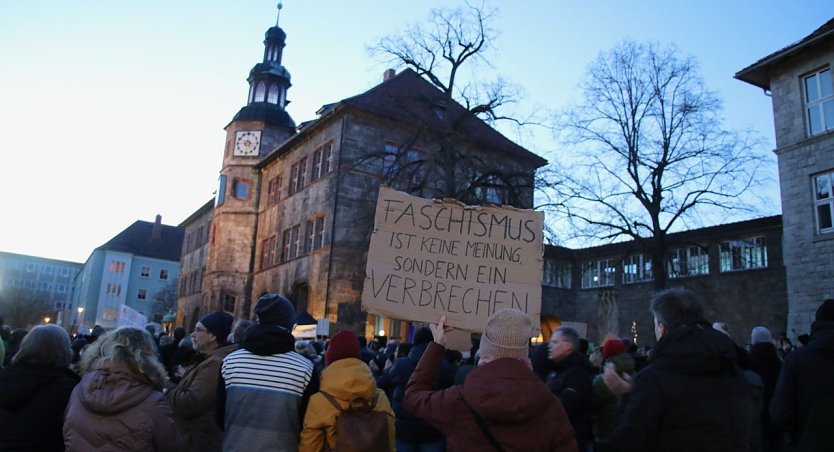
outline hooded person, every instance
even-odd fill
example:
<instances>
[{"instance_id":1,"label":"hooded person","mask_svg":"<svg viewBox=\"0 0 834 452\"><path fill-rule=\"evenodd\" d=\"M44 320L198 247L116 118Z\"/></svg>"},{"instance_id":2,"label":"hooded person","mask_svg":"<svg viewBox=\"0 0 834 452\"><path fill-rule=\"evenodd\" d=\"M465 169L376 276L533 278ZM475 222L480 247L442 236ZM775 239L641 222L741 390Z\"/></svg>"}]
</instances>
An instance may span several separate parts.
<instances>
[{"instance_id":1,"label":"hooded person","mask_svg":"<svg viewBox=\"0 0 834 452\"><path fill-rule=\"evenodd\" d=\"M770 407L771 418L775 424L791 434L792 441L798 446L797 451L829 451L834 450L834 408L834 368L834 299L827 299L817 308L808 344L795 350L788 355L784 363L776 385Z\"/></svg>"},{"instance_id":2,"label":"hooded person","mask_svg":"<svg viewBox=\"0 0 834 452\"><path fill-rule=\"evenodd\" d=\"M593 392L593 430L595 445L595 451L602 452L609 450L607 439L613 426L619 404L619 397L610 391L604 382L602 373L594 377L592 382ZM635 362L622 340L615 338L604 341L601 351L601 355L603 359L603 364L612 363L618 373L633 377L635 373Z\"/></svg>"},{"instance_id":3,"label":"hooded person","mask_svg":"<svg viewBox=\"0 0 834 452\"><path fill-rule=\"evenodd\" d=\"M396 417L396 441L398 450L442 450L445 440L442 433L407 410L403 405L403 399L407 384L422 357L433 338L430 329L426 327L420 327L414 334L413 345L407 356L397 358L393 364L383 371L377 379L378 386L391 394L391 401ZM444 389L452 386L455 375L450 365L445 360L441 362L439 374L433 388Z\"/></svg>"},{"instance_id":4,"label":"hooded person","mask_svg":"<svg viewBox=\"0 0 834 452\"><path fill-rule=\"evenodd\" d=\"M324 450L335 450L338 436L343 433L336 430L336 418L340 415L340 411L348 408L356 398L372 404L373 410L388 413L388 451L395 452L394 431L394 413L384 392L378 388L369 367L360 358L360 344L354 331L343 330L336 333L331 339L325 354L326 367L321 375L320 391L311 397L305 414L299 452L318 452Z\"/></svg>"},{"instance_id":5,"label":"hooded person","mask_svg":"<svg viewBox=\"0 0 834 452\"><path fill-rule=\"evenodd\" d=\"M442 431L446 437L449 451L485 450L571 452L578 451L572 428L562 404L533 371L529 358L528 342L533 335L533 325L529 315L514 309L506 309L494 313L487 321L480 343L480 359L476 368L468 374L464 384L439 391L434 386L445 351L445 316L430 327L433 337L408 383L403 401L404 407L416 416Z\"/></svg>"},{"instance_id":6,"label":"hooded person","mask_svg":"<svg viewBox=\"0 0 834 452\"><path fill-rule=\"evenodd\" d=\"M309 396L318 390L318 381L313 372L313 362L295 351L295 339L291 332L296 320L295 310L289 299L277 294L265 294L257 300L254 310L258 323L248 328L239 349L227 355L222 361L215 415L216 420L224 429L223 448L224 452L263 450L296 452L298 448L303 417Z\"/></svg>"},{"instance_id":7,"label":"hooded person","mask_svg":"<svg viewBox=\"0 0 834 452\"><path fill-rule=\"evenodd\" d=\"M226 339L231 329L233 317L226 312L214 312L203 317L196 325L191 335L192 345L197 353L196 363L186 369L178 384L169 384L164 393L172 408L175 420L182 430L189 435L188 451L221 451L223 432L216 423L214 419L219 372L222 361L228 354L237 349L236 345L227 344Z\"/></svg>"}]
</instances>

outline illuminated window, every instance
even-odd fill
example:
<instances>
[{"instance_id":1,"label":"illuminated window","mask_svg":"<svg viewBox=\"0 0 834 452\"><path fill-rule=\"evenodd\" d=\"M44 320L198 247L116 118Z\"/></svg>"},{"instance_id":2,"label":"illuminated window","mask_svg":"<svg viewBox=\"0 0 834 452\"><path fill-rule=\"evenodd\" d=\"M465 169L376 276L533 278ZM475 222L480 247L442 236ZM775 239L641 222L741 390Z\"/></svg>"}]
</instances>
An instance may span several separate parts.
<instances>
[{"instance_id":1,"label":"illuminated window","mask_svg":"<svg viewBox=\"0 0 834 452\"><path fill-rule=\"evenodd\" d=\"M649 256L644 254L628 255L622 262L623 280L623 284L631 284L649 281L653 279L651 260Z\"/></svg>"},{"instance_id":2,"label":"illuminated window","mask_svg":"<svg viewBox=\"0 0 834 452\"><path fill-rule=\"evenodd\" d=\"M587 262L582 265L582 269L581 288L585 289L590 288L613 286L616 267L615 260L607 259L609 260L603 260Z\"/></svg>"},{"instance_id":3,"label":"illuminated window","mask_svg":"<svg viewBox=\"0 0 834 452\"><path fill-rule=\"evenodd\" d=\"M707 249L700 246L695 245L686 247L672 249L669 254L668 264L667 268L669 278L675 278L691 276L705 275L709 275L709 261Z\"/></svg>"},{"instance_id":4,"label":"illuminated window","mask_svg":"<svg viewBox=\"0 0 834 452\"><path fill-rule=\"evenodd\" d=\"M727 241L720 243L720 271L725 272L765 268L768 266L767 257L767 250L765 237L755 237L746 239Z\"/></svg>"},{"instance_id":5,"label":"illuminated window","mask_svg":"<svg viewBox=\"0 0 834 452\"><path fill-rule=\"evenodd\" d=\"M571 264L567 262L560 262L549 258L544 260L544 267L543 284L547 286L569 289L571 288Z\"/></svg>"}]
</instances>

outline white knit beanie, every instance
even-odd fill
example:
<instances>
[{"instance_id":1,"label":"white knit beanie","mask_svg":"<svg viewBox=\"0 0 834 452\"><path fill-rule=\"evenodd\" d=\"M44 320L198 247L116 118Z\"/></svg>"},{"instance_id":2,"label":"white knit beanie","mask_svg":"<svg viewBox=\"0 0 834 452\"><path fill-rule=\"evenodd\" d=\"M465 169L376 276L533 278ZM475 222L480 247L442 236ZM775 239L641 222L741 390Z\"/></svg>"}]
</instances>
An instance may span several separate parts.
<instances>
[{"instance_id":1,"label":"white knit beanie","mask_svg":"<svg viewBox=\"0 0 834 452\"><path fill-rule=\"evenodd\" d=\"M528 356L528 342L533 333L532 322L529 316L517 309L505 309L495 313L488 319L486 327L481 338L479 356L498 358L507 357L522 358Z\"/></svg>"}]
</instances>

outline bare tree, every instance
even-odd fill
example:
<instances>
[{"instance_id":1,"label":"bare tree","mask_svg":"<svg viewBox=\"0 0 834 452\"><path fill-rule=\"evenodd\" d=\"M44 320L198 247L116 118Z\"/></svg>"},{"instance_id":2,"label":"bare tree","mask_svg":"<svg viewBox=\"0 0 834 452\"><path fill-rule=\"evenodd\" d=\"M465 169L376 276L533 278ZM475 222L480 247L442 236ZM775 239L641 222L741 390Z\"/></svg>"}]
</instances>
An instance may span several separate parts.
<instances>
[{"instance_id":1,"label":"bare tree","mask_svg":"<svg viewBox=\"0 0 834 452\"><path fill-rule=\"evenodd\" d=\"M721 103L716 94L704 87L695 59L681 56L676 48L627 41L600 55L590 65L581 87L583 94L582 102L569 108L559 116L558 129L565 141L575 152L571 157L574 162L558 170L558 183L551 186L551 208L571 222L576 235L607 241L632 238L650 255L653 278L657 289L665 287L667 279L666 257L668 249L667 234L678 224L689 221L699 222L699 216L713 210L754 209L747 194L759 181L759 169L768 157L757 148L761 141L751 132L728 130L722 126Z\"/></svg>"},{"instance_id":2,"label":"bare tree","mask_svg":"<svg viewBox=\"0 0 834 452\"><path fill-rule=\"evenodd\" d=\"M170 280L164 287L155 294L154 301L151 311L152 317L149 321L157 322L161 322L165 315L174 312L176 307L178 294L177 287L177 280Z\"/></svg>"},{"instance_id":3,"label":"bare tree","mask_svg":"<svg viewBox=\"0 0 834 452\"><path fill-rule=\"evenodd\" d=\"M489 56L498 33L489 26L497 13L495 9L467 4L455 9L434 9L425 23L414 24L402 33L386 36L368 49L371 54L390 64L408 67L440 90L439 99L411 99L429 103L434 117L420 122L411 137L370 157L382 161L385 183L407 191L425 196L448 197L472 203L518 204L533 188L533 172L527 164L515 167L497 165L496 159L474 150L466 144L472 141L471 130L466 127L469 122L479 119L491 125L501 120L519 126L538 123L530 115L523 117L512 110L523 97L522 90L516 85L499 76L489 81L481 79L484 72L477 69L490 66Z\"/></svg>"},{"instance_id":4,"label":"bare tree","mask_svg":"<svg viewBox=\"0 0 834 452\"><path fill-rule=\"evenodd\" d=\"M48 316L55 320L56 312L53 304L49 301L47 296L39 297L35 293L18 288L11 287L5 289L0 296L0 313L2 313L5 323L16 328L24 328L40 323L44 317Z\"/></svg>"}]
</instances>

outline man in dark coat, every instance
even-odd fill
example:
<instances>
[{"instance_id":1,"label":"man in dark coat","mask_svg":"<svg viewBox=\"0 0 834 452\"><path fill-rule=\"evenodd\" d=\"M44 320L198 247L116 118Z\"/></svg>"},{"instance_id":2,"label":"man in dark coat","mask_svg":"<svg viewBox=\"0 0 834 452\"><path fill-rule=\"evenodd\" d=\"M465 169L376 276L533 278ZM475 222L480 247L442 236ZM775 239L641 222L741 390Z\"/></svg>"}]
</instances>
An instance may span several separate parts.
<instances>
[{"instance_id":1,"label":"man in dark coat","mask_svg":"<svg viewBox=\"0 0 834 452\"><path fill-rule=\"evenodd\" d=\"M769 412L769 407L781 369L782 363L774 346L772 334L766 327L758 326L751 331L751 347L749 355L749 361L750 369L761 377L763 390L763 407L759 415L762 434L762 452L781 452L783 445L783 433L773 425Z\"/></svg>"},{"instance_id":2,"label":"man in dark coat","mask_svg":"<svg viewBox=\"0 0 834 452\"><path fill-rule=\"evenodd\" d=\"M432 333L428 328L422 327L416 331L413 348L409 352L407 356L399 358L377 378L377 386L391 394L391 403L396 417L395 432L396 436L397 450L443 451L445 442L443 435L440 431L415 416L403 407L403 399L407 384L432 339ZM441 364L439 375L435 385L435 389L444 389L452 386L455 376L449 364L444 360Z\"/></svg>"},{"instance_id":3,"label":"man in dark coat","mask_svg":"<svg viewBox=\"0 0 834 452\"><path fill-rule=\"evenodd\" d=\"M731 339L713 328L704 319L702 305L693 292L680 288L664 290L654 296L651 302L651 311L654 317L655 334L658 341L647 364L637 375L632 385L619 378L611 366L606 367L605 382L614 393L623 393L623 387L631 389L609 439L614 451L654 452L701 452L706 451L741 452L749 450L750 434L753 412L749 385L735 362L735 347Z\"/></svg>"},{"instance_id":4,"label":"man in dark coat","mask_svg":"<svg viewBox=\"0 0 834 452\"><path fill-rule=\"evenodd\" d=\"M594 368L587 356L580 352L580 337L575 329L568 327L559 327L554 332L548 345L549 358L552 363L552 371L547 378L546 383L551 392L558 397L565 409L575 432L577 442L580 452L590 452L593 447L593 423L592 419L593 399L593 393L592 382L594 374Z\"/></svg>"},{"instance_id":5,"label":"man in dark coat","mask_svg":"<svg viewBox=\"0 0 834 452\"><path fill-rule=\"evenodd\" d=\"M791 352L785 361L771 401L770 412L774 423L788 431L797 445L798 452L827 451L834 451L834 299L827 299L817 310L808 345Z\"/></svg>"}]
</instances>

